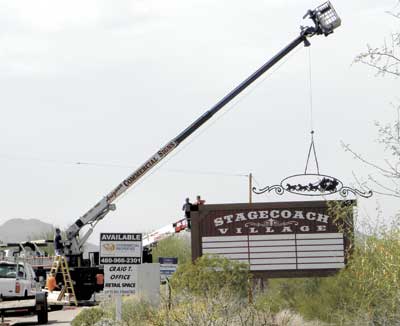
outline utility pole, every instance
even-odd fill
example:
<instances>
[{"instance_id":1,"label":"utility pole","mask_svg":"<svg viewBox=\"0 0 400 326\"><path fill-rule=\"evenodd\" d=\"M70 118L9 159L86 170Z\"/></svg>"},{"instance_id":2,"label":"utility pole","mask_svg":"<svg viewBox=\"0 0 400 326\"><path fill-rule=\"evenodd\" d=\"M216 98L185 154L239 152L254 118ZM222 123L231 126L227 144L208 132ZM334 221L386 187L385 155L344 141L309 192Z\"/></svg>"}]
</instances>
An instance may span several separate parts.
<instances>
[{"instance_id":1,"label":"utility pole","mask_svg":"<svg viewBox=\"0 0 400 326\"><path fill-rule=\"evenodd\" d=\"M248 176L249 192L249 202L251 205L252 201L252 187L253 189L252 180L252 174L251 172Z\"/></svg>"},{"instance_id":2,"label":"utility pole","mask_svg":"<svg viewBox=\"0 0 400 326\"><path fill-rule=\"evenodd\" d=\"M252 275L249 275L248 282L248 302L249 304L253 304L253 291L254 281L251 276ZM252 204L252 173L249 173L248 177L249 195L249 204Z\"/></svg>"}]
</instances>

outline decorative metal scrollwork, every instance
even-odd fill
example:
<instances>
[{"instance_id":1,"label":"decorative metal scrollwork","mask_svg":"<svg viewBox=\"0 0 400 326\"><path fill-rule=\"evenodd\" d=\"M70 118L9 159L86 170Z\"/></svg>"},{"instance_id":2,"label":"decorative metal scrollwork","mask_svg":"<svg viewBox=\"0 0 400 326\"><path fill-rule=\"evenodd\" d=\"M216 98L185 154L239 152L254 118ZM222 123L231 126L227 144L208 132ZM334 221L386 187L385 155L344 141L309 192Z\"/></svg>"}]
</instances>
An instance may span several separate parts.
<instances>
[{"instance_id":1,"label":"decorative metal scrollwork","mask_svg":"<svg viewBox=\"0 0 400 326\"><path fill-rule=\"evenodd\" d=\"M279 185L266 186L266 187L259 189L253 186L252 191L257 194L261 194L273 191L279 195L283 195L286 191L293 194L308 196L318 196L331 195L337 193L343 197L347 197L351 193L366 198L372 197L372 191L370 190L364 192L360 190L344 186L340 180L332 176L320 174L319 167L314 140L314 131L311 129L311 141L309 149L304 173L290 176L283 179ZM310 160L312 154L314 157L317 173L307 173Z\"/></svg>"},{"instance_id":2,"label":"decorative metal scrollwork","mask_svg":"<svg viewBox=\"0 0 400 326\"><path fill-rule=\"evenodd\" d=\"M366 192L363 192L357 189L355 189L348 187L342 187L344 188L340 189L339 194L343 197L347 197L349 193L350 192L354 194L354 195L358 195L363 197L368 198L372 196L373 192L370 190Z\"/></svg>"},{"instance_id":3,"label":"decorative metal scrollwork","mask_svg":"<svg viewBox=\"0 0 400 326\"><path fill-rule=\"evenodd\" d=\"M278 185L273 185L275 186L268 186L259 190L255 189L257 188L255 187L252 188L253 192L257 194L261 194L266 192L270 192L274 190L275 190L276 194L281 195L283 194L285 190L282 186Z\"/></svg>"},{"instance_id":4,"label":"decorative metal scrollwork","mask_svg":"<svg viewBox=\"0 0 400 326\"><path fill-rule=\"evenodd\" d=\"M351 193L363 197L368 198L372 196L372 191L370 190L365 192L345 186L343 184L339 179L327 175L315 174L300 174L296 175L293 175L286 178L281 181L280 185L267 186L260 189L253 187L253 193L260 194L273 191L279 195L283 195L286 191L293 194L308 196L314 196L331 195L337 193L343 197L347 197Z\"/></svg>"}]
</instances>

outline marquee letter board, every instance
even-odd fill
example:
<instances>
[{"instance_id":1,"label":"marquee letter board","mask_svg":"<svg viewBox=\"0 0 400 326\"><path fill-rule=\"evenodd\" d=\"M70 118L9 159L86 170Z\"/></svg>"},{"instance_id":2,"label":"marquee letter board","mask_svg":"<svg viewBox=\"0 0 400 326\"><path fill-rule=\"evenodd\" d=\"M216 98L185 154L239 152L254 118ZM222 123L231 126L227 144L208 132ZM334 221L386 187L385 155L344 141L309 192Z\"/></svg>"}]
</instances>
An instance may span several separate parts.
<instances>
[{"instance_id":1,"label":"marquee letter board","mask_svg":"<svg viewBox=\"0 0 400 326\"><path fill-rule=\"evenodd\" d=\"M197 211L191 211L192 227L192 259L194 260L204 254L216 254L237 261L249 264L251 272L259 276L272 277L289 277L328 276L345 267L347 254L351 247L351 236L353 229L353 208L356 201L306 201L304 202L280 202L270 203L200 205ZM351 206L346 212L345 217L337 218L331 205Z\"/></svg>"}]
</instances>

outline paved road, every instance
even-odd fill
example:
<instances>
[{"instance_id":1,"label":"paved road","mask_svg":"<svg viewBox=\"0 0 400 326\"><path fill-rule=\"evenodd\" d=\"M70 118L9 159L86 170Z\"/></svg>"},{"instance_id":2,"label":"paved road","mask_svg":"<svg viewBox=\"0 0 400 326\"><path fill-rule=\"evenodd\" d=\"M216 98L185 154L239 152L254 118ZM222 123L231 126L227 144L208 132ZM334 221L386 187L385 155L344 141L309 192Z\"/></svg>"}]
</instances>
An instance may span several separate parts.
<instances>
[{"instance_id":1,"label":"paved road","mask_svg":"<svg viewBox=\"0 0 400 326\"><path fill-rule=\"evenodd\" d=\"M67 326L72 324L70 323L73 319L79 312L83 308L77 307L79 308L73 307L65 307L64 310L59 311L49 312L49 321L48 325L60 325ZM10 325L18 326L37 325L37 316L27 316L25 317L9 317L5 318L5 322L12 324Z\"/></svg>"}]
</instances>

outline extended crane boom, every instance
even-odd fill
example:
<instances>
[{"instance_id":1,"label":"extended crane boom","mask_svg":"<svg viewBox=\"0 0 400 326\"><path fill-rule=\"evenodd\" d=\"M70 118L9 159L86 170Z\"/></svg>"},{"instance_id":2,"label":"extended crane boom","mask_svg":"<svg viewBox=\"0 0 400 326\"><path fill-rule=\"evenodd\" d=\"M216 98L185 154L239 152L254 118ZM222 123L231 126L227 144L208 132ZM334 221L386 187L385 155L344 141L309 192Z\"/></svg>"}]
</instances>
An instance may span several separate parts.
<instances>
[{"instance_id":1,"label":"extended crane boom","mask_svg":"<svg viewBox=\"0 0 400 326\"><path fill-rule=\"evenodd\" d=\"M314 26L308 27L301 27L300 35L240 84L178 135L159 150L137 169L119 184L90 210L78 219L67 229L66 255L72 257L82 255L82 246L93 231L94 226L110 211L115 209L114 201L148 172L160 162L187 138L245 89L296 47L303 42L306 47L310 45L308 38L320 34L328 35L332 33L334 29L340 26L341 22L330 2L326 2L314 10L309 10L303 18L310 17L314 23ZM79 233L82 228L88 225L92 226L85 235L79 238ZM69 262L73 263L74 259Z\"/></svg>"}]
</instances>

